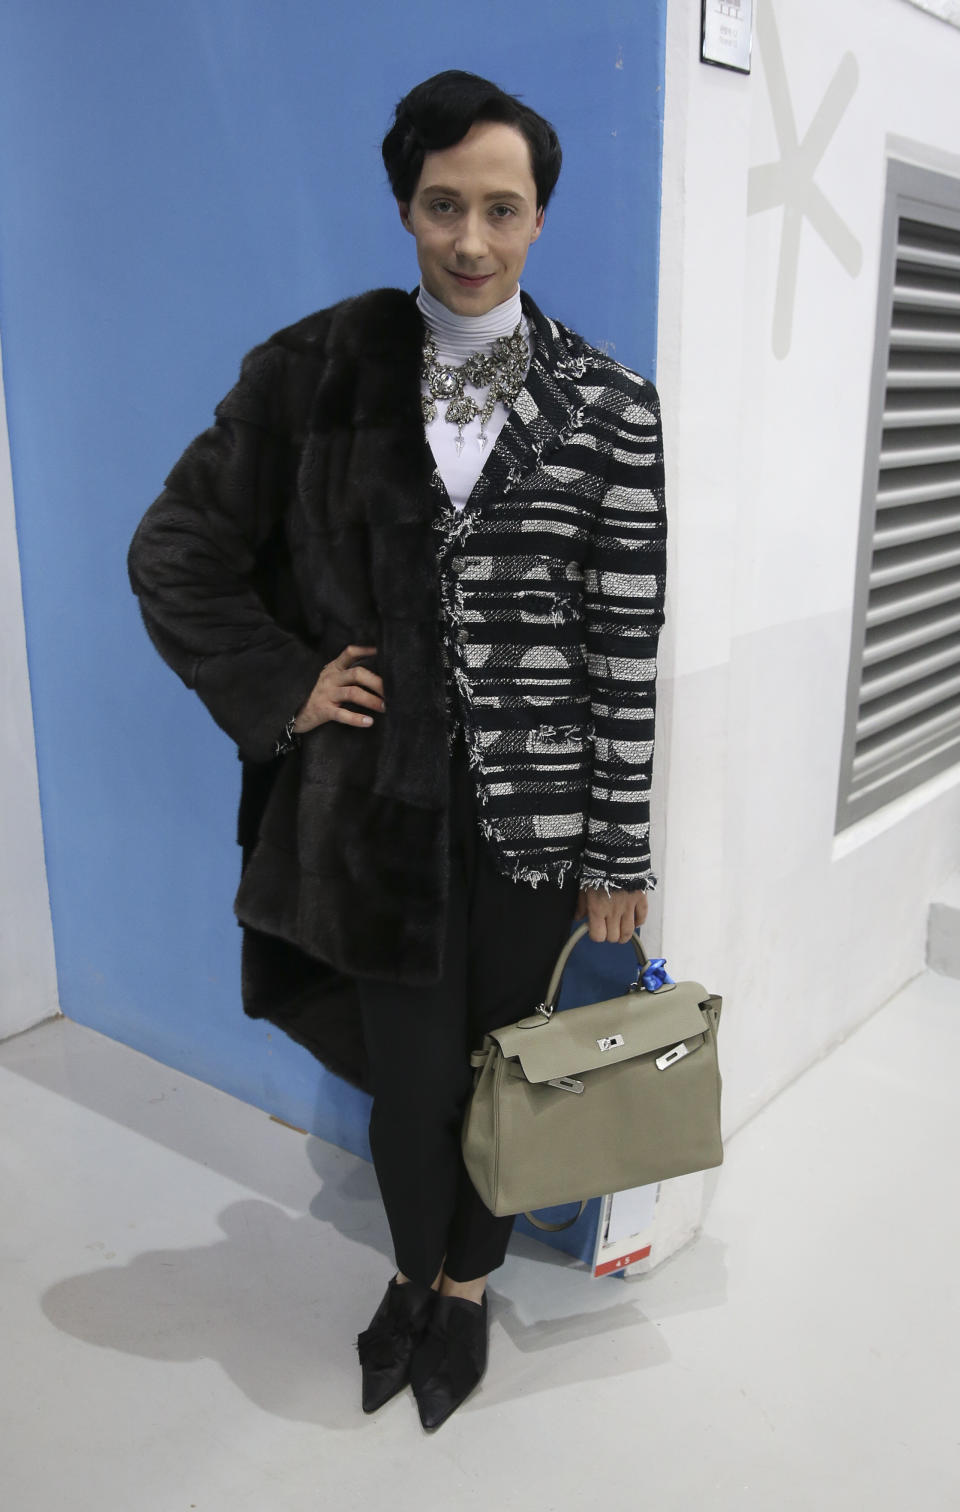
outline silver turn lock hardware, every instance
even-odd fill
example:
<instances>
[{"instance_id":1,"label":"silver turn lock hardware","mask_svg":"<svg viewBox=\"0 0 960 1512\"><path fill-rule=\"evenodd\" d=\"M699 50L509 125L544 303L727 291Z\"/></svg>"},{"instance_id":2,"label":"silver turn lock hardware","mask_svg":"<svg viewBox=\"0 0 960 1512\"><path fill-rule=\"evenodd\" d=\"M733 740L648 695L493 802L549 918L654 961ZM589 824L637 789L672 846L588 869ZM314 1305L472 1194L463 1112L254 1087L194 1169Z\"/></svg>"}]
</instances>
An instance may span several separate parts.
<instances>
[{"instance_id":1,"label":"silver turn lock hardware","mask_svg":"<svg viewBox=\"0 0 960 1512\"><path fill-rule=\"evenodd\" d=\"M675 1063L679 1059L685 1057L689 1052L685 1042L681 1042L670 1050L656 1059L656 1066L660 1069L664 1069Z\"/></svg>"},{"instance_id":2,"label":"silver turn lock hardware","mask_svg":"<svg viewBox=\"0 0 960 1512\"><path fill-rule=\"evenodd\" d=\"M623 1046L625 1042L624 1037L619 1033L609 1037L602 1037L597 1039L598 1046L602 1052L615 1048Z\"/></svg>"},{"instance_id":3,"label":"silver turn lock hardware","mask_svg":"<svg viewBox=\"0 0 960 1512\"><path fill-rule=\"evenodd\" d=\"M547 1084L563 1090L579 1094L583 1093L584 1089L584 1083L571 1077L563 1076L557 1078L549 1079Z\"/></svg>"}]
</instances>

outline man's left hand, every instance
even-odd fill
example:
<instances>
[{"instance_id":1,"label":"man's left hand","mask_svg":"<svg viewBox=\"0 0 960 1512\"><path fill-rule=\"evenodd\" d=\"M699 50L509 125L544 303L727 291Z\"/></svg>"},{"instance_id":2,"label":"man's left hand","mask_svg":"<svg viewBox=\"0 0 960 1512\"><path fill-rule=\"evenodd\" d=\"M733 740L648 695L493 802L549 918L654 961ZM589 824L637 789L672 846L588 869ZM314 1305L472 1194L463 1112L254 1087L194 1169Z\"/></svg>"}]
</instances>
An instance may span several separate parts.
<instances>
[{"instance_id":1,"label":"man's left hand","mask_svg":"<svg viewBox=\"0 0 960 1512\"><path fill-rule=\"evenodd\" d=\"M648 898L645 890L611 890L609 897L604 889L589 887L580 890L577 909L574 918L577 922L587 914L589 919L589 938L597 942L627 943L636 929L640 928L646 920L648 909Z\"/></svg>"}]
</instances>

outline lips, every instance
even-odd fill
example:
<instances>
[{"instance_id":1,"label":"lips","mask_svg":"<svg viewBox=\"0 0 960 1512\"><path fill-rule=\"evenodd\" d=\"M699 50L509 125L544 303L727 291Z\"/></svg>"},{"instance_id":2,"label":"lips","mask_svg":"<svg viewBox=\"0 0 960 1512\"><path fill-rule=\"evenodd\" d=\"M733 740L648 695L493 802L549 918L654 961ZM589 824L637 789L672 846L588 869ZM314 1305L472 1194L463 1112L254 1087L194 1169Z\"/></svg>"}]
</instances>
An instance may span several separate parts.
<instances>
[{"instance_id":1,"label":"lips","mask_svg":"<svg viewBox=\"0 0 960 1512\"><path fill-rule=\"evenodd\" d=\"M453 270L448 270L451 274L459 283L465 287L470 287L479 288L492 278L493 274L477 276L469 276L458 273Z\"/></svg>"}]
</instances>

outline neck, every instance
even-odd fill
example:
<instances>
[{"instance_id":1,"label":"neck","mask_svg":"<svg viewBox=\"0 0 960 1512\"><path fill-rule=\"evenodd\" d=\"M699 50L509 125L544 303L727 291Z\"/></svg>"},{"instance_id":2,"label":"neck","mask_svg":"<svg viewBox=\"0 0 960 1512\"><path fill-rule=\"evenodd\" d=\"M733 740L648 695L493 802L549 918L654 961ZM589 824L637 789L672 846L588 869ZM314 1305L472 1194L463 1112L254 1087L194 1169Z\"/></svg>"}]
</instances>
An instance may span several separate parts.
<instances>
[{"instance_id":1,"label":"neck","mask_svg":"<svg viewBox=\"0 0 960 1512\"><path fill-rule=\"evenodd\" d=\"M465 357L475 351L489 349L498 337L511 335L523 316L519 285L510 298L488 311L478 315L460 314L451 310L427 290L421 282L417 304L442 353Z\"/></svg>"}]
</instances>

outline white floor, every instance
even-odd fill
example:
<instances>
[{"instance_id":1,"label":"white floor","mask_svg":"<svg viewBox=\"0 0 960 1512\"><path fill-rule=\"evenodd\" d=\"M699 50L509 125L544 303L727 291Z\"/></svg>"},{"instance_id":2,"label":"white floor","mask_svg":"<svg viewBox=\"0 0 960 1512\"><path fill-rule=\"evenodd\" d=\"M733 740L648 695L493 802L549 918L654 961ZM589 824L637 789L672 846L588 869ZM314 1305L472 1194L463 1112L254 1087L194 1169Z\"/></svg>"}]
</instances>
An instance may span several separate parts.
<instances>
[{"instance_id":1,"label":"white floor","mask_svg":"<svg viewBox=\"0 0 960 1512\"><path fill-rule=\"evenodd\" d=\"M370 1166L92 1032L60 1019L0 1045L0 1494L6 1512L271 1512L486 1508L546 1512L605 1507L757 1512L936 1512L960 1509L960 1230L956 1160L960 1131L955 1069L960 1062L960 982L925 973L729 1142L701 1236L647 1277L595 1281L575 1262L519 1235L491 1288L491 1360L483 1385L435 1436L422 1433L409 1391L371 1418L361 1414L355 1344L391 1273L387 1231Z\"/></svg>"}]
</instances>

